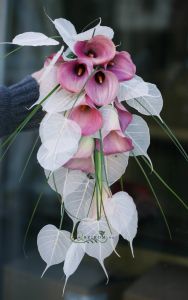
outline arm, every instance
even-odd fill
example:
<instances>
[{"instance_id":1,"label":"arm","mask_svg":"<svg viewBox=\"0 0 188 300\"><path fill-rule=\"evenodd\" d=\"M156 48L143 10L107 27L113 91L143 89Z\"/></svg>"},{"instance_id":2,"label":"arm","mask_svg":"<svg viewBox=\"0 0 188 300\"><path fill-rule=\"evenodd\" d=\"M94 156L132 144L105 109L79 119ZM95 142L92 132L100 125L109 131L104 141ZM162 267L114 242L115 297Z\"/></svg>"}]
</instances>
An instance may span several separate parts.
<instances>
[{"instance_id":1,"label":"arm","mask_svg":"<svg viewBox=\"0 0 188 300\"><path fill-rule=\"evenodd\" d=\"M13 85L9 87L0 86L0 137L7 135L12 133L27 116L31 112L27 109L35 102L36 102L39 97L39 86L36 80L32 76L28 76L18 83ZM28 129L37 128L43 116L43 112L40 110L32 119L26 126L24 129Z\"/></svg>"}]
</instances>

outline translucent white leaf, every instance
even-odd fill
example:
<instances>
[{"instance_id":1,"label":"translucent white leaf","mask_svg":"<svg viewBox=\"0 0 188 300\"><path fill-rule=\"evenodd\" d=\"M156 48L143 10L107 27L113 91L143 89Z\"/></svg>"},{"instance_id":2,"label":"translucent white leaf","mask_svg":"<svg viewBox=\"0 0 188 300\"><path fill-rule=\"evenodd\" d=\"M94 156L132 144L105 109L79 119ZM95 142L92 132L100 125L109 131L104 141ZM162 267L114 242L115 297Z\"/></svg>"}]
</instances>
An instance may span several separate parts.
<instances>
[{"instance_id":1,"label":"translucent white leaf","mask_svg":"<svg viewBox=\"0 0 188 300\"><path fill-rule=\"evenodd\" d=\"M119 101L125 101L132 107L141 113L147 115L155 115L159 117L163 105L163 100L160 92L156 86L156 85L142 81L143 80L137 79L140 77L136 77L132 79L131 80L120 83L120 86L118 96L117 96Z\"/></svg>"},{"instance_id":2,"label":"translucent white leaf","mask_svg":"<svg viewBox=\"0 0 188 300\"><path fill-rule=\"evenodd\" d=\"M54 66L51 70L47 77L47 78L40 83L39 88L39 97L37 101L30 107L30 109L36 105L40 104L43 99L47 97L47 96L57 85L58 84L57 79L57 66ZM50 102L52 97L54 98L56 93L59 91L57 89L53 94L46 99L42 104L43 110L45 110L45 105L49 102ZM44 72L47 67L44 67Z\"/></svg>"},{"instance_id":3,"label":"translucent white leaf","mask_svg":"<svg viewBox=\"0 0 188 300\"><path fill-rule=\"evenodd\" d=\"M81 137L81 130L79 126L75 122L68 119L62 115L57 113L55 114L46 114L42 121L40 125L39 133L42 141L42 145L37 156L40 164L45 169L53 171L60 167L72 158L77 151L79 142Z\"/></svg>"},{"instance_id":4,"label":"translucent white leaf","mask_svg":"<svg viewBox=\"0 0 188 300\"><path fill-rule=\"evenodd\" d=\"M44 70L44 72L43 72L41 77L39 81L40 83L46 79L46 78L53 68L61 55L64 49L64 46L62 46L58 52L54 55L52 59L48 65Z\"/></svg>"},{"instance_id":5,"label":"translucent white leaf","mask_svg":"<svg viewBox=\"0 0 188 300\"><path fill-rule=\"evenodd\" d=\"M135 236L137 232L137 228L138 218L136 207L132 198L125 192L119 192L112 196L112 198L104 202L105 211L109 222L114 229L120 234L122 235L124 239L128 240L130 244L132 253L134 257L132 243Z\"/></svg>"},{"instance_id":6,"label":"translucent white leaf","mask_svg":"<svg viewBox=\"0 0 188 300\"><path fill-rule=\"evenodd\" d=\"M77 230L78 234L78 239L83 241L85 244L85 251L88 255L97 259L101 265L106 275L106 276L108 280L108 275L104 265L104 259L110 255L114 250L118 242L118 235L116 234L117 235L112 234L105 220L102 219L98 220L88 219L84 219L79 225Z\"/></svg>"},{"instance_id":7,"label":"translucent white leaf","mask_svg":"<svg viewBox=\"0 0 188 300\"><path fill-rule=\"evenodd\" d=\"M63 269L66 276L65 285L64 283L63 295L65 290L65 289L68 278L75 272L84 256L85 253L83 245L79 243L75 242L73 242L68 250L66 255Z\"/></svg>"},{"instance_id":8,"label":"translucent white leaf","mask_svg":"<svg viewBox=\"0 0 188 300\"><path fill-rule=\"evenodd\" d=\"M148 87L146 82L144 82L142 78L137 76L134 76L131 80L123 81L125 82L120 82L119 87L119 89L117 97L119 102L130 100L136 98L147 95L148 93Z\"/></svg>"},{"instance_id":9,"label":"translucent white leaf","mask_svg":"<svg viewBox=\"0 0 188 300\"><path fill-rule=\"evenodd\" d=\"M48 99L44 102L43 109L47 112L52 113L63 112L69 110L78 105L85 99L85 95L82 93L81 95L79 94L69 92L63 89L61 89L55 93Z\"/></svg>"},{"instance_id":10,"label":"translucent white leaf","mask_svg":"<svg viewBox=\"0 0 188 300\"><path fill-rule=\"evenodd\" d=\"M68 194L73 192L73 190L77 189L82 183L86 178L86 174L81 171L77 170L70 170L66 168L62 167L57 170L53 172L51 172L47 170L45 170L45 174L48 180L48 183L53 190L57 192L62 196L64 196L65 194L65 187L67 182L75 180L74 181L74 186L72 186L70 190L66 189L66 195L68 195ZM77 178L78 180L75 179Z\"/></svg>"},{"instance_id":11,"label":"translucent white leaf","mask_svg":"<svg viewBox=\"0 0 188 300\"><path fill-rule=\"evenodd\" d=\"M90 40L93 36L94 33L94 36L99 35L103 35L109 38L110 39L112 39L114 35L114 31L109 27L105 26L101 26L98 24L97 26L84 32L80 33L73 37L73 38L75 41L79 41Z\"/></svg>"},{"instance_id":12,"label":"translucent white leaf","mask_svg":"<svg viewBox=\"0 0 188 300\"><path fill-rule=\"evenodd\" d=\"M151 165L152 165L151 161L147 153L148 148L150 144L150 135L149 128L147 124L143 118L139 116L133 114L133 117L131 122L128 126L125 131L125 135L129 137L132 141L134 148L130 153L130 155L134 155L136 156L143 155L149 160Z\"/></svg>"},{"instance_id":13,"label":"translucent white leaf","mask_svg":"<svg viewBox=\"0 0 188 300\"><path fill-rule=\"evenodd\" d=\"M66 181L69 170L66 168L62 167L57 170L53 172L47 170L43 170L45 171L45 175L47 179L47 181L49 185L53 190L61 195L63 195L64 185L65 181Z\"/></svg>"},{"instance_id":14,"label":"translucent white leaf","mask_svg":"<svg viewBox=\"0 0 188 300\"><path fill-rule=\"evenodd\" d=\"M54 155L54 151L51 151L49 150L42 144L39 149L37 153L37 159L40 165L45 169L50 171L54 171L60 168L63 164L64 158L62 154L63 153L55 153Z\"/></svg>"},{"instance_id":15,"label":"translucent white leaf","mask_svg":"<svg viewBox=\"0 0 188 300\"><path fill-rule=\"evenodd\" d=\"M59 43L59 42L51 38L49 38L45 35L41 33L35 32L26 32L18 35L12 40L12 44L14 44L22 46L42 46L47 45L45 46L52 45L58 45Z\"/></svg>"},{"instance_id":16,"label":"translucent white leaf","mask_svg":"<svg viewBox=\"0 0 188 300\"><path fill-rule=\"evenodd\" d=\"M103 177L105 181L107 176L107 182L110 186L111 185L119 179L120 179L123 174L124 174L128 164L129 154L130 153L118 153L120 154L116 154L105 156L105 165L106 173L104 169L103 172L104 172Z\"/></svg>"},{"instance_id":17,"label":"translucent white leaf","mask_svg":"<svg viewBox=\"0 0 188 300\"><path fill-rule=\"evenodd\" d=\"M76 31L76 30L73 24L69 21L63 18L57 18L59 19L55 19L53 22L57 30L65 42L66 44L66 40L67 38L70 39L70 37L77 34Z\"/></svg>"},{"instance_id":18,"label":"translucent white leaf","mask_svg":"<svg viewBox=\"0 0 188 300\"><path fill-rule=\"evenodd\" d=\"M47 265L42 275L43 276L46 271L50 266L58 264L63 262L65 258L67 251L71 244L70 233L67 231L57 229L54 225L45 225L41 230L38 235L37 240L38 250L42 258L46 263Z\"/></svg>"},{"instance_id":19,"label":"translucent white leaf","mask_svg":"<svg viewBox=\"0 0 188 300\"><path fill-rule=\"evenodd\" d=\"M70 217L73 221L75 223L87 217L89 213L92 200L94 191L95 181L91 179L89 179L85 174L85 180L83 181L82 182L78 176L70 178L69 179L66 184L65 189L65 193L64 202L65 208ZM81 183L78 185L79 181ZM67 195L67 191L69 192Z\"/></svg>"}]
</instances>

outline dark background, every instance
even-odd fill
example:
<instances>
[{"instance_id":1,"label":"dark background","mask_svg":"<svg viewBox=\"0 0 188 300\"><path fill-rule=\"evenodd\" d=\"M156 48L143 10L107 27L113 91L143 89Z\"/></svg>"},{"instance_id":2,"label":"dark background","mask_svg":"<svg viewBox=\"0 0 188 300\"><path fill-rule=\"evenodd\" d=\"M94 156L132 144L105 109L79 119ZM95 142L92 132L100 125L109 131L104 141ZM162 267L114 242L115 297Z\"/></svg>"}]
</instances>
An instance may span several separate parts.
<instances>
[{"instance_id":1,"label":"dark background","mask_svg":"<svg viewBox=\"0 0 188 300\"><path fill-rule=\"evenodd\" d=\"M162 116L184 146L188 151L188 2L184 0L85 0L78 1L68 0L29 1L25 0L0 0L0 41L9 41L17 34L27 31L36 31L45 33L49 36L56 35L56 31L45 15L44 7L52 18L64 17L70 20L76 27L78 32L89 23L98 17L102 17L102 24L112 27L115 32L115 43L120 44L119 49L129 51L137 67L137 74L147 81L156 83L162 93L164 100L164 105ZM67 288L67 299L121 299L124 290L126 291L124 299L146 299L148 286L153 287L149 293L151 299L181 299L188 294L188 288L184 282L188 277L187 267L188 263L188 224L187 213L177 201L146 168L170 225L173 237L170 241L162 216L146 182L133 157L127 170L124 185L125 189L134 197L139 213L139 226L137 236L134 241L135 259L132 259L128 244L122 240L118 248L121 260L114 255L107 260L106 264L111 277L109 285L105 286L105 279L96 261L87 258L70 281ZM59 225L59 206L56 195L52 192L45 181L43 172L37 163L35 151L30 161L23 178L19 181L29 153L37 136L37 131L21 133L14 143L0 166L0 299L6 300L39 299L61 299L62 279L62 267L52 267L44 279L40 280L44 265L37 252L36 237L41 227L47 224ZM156 169L187 203L188 166L186 162L169 139L151 117L144 117L151 129L151 143L149 154ZM16 47L0 45L0 83L8 85L17 82L25 76L41 68L45 57L55 50L48 47L24 48L2 60L2 57ZM29 258L25 258L22 247L25 233L33 210L41 192L43 194L29 231L25 249ZM136 283L141 281L143 289L139 289ZM115 184L114 190L118 191L119 185ZM161 290L161 294L154 298L155 294ZM71 225L67 221L65 226Z\"/></svg>"}]
</instances>

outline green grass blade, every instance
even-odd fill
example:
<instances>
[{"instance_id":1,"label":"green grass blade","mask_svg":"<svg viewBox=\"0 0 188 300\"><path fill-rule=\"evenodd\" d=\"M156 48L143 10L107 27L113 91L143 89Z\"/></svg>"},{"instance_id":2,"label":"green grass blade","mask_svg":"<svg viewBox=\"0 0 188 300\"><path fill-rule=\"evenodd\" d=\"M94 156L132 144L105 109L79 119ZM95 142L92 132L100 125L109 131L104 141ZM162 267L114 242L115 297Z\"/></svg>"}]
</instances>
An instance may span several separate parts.
<instances>
[{"instance_id":1,"label":"green grass blade","mask_svg":"<svg viewBox=\"0 0 188 300\"><path fill-rule=\"evenodd\" d=\"M141 164L136 156L134 156L135 159L143 174L151 190L156 201L161 213L167 228L170 238L171 240L172 238L172 236L170 228L166 217L162 207L159 200L151 183L146 173Z\"/></svg>"},{"instance_id":2,"label":"green grass blade","mask_svg":"<svg viewBox=\"0 0 188 300\"><path fill-rule=\"evenodd\" d=\"M180 202L185 209L188 210L188 206L175 191L168 185L164 179L160 176L158 172L157 172L154 168L153 173L158 179L172 194L178 201L179 202ZM142 157L142 158L144 161L148 166L149 168L149 164L148 161L144 158L146 157Z\"/></svg>"},{"instance_id":3,"label":"green grass blade","mask_svg":"<svg viewBox=\"0 0 188 300\"><path fill-rule=\"evenodd\" d=\"M1 148L7 145L8 143L8 145L4 152L0 158L0 162L3 159L10 147L14 141L16 137L22 130L33 117L38 111L40 108L43 102L49 97L58 89L59 85L59 83L42 101L37 105L33 109L29 114L23 121L15 130L1 145L0 148Z\"/></svg>"},{"instance_id":4,"label":"green grass blade","mask_svg":"<svg viewBox=\"0 0 188 300\"><path fill-rule=\"evenodd\" d=\"M11 51L7 53L3 56L0 57L0 59L4 59L11 55L12 54L18 51L24 47L20 46Z\"/></svg>"},{"instance_id":5,"label":"green grass blade","mask_svg":"<svg viewBox=\"0 0 188 300\"><path fill-rule=\"evenodd\" d=\"M180 152L185 159L187 162L188 160L188 155L187 153L179 141L175 136L173 133L164 121L153 115L151 113L138 99L135 99L135 101L145 109L152 117L155 121L163 130L169 137L174 144Z\"/></svg>"},{"instance_id":6,"label":"green grass blade","mask_svg":"<svg viewBox=\"0 0 188 300\"><path fill-rule=\"evenodd\" d=\"M29 231L35 215L37 209L42 198L43 194L44 193L40 193L40 194L35 205L31 216L26 230L23 242L23 250L25 257L27 257L25 249L26 248L26 244Z\"/></svg>"},{"instance_id":7,"label":"green grass blade","mask_svg":"<svg viewBox=\"0 0 188 300\"><path fill-rule=\"evenodd\" d=\"M35 141L33 145L31 150L27 159L24 167L20 177L19 180L19 182L21 182L25 173L26 170L31 158L34 151L38 142L39 138L39 136L38 136Z\"/></svg>"}]
</instances>

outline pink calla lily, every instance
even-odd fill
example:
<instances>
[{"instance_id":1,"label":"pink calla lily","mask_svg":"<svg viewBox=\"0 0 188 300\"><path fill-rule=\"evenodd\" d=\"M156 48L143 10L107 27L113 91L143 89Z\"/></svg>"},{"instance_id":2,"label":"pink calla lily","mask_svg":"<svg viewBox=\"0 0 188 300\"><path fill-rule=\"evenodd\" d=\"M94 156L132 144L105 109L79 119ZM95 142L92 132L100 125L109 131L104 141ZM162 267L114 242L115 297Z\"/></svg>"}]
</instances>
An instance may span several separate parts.
<instances>
[{"instance_id":1,"label":"pink calla lily","mask_svg":"<svg viewBox=\"0 0 188 300\"><path fill-rule=\"evenodd\" d=\"M103 150L105 155L115 154L118 153L125 152L129 151L133 149L132 141L124 135L121 128L117 110L110 105L109 105L100 109L101 112L103 117L103 126L101 132L103 140ZM99 151L100 149L100 142L97 138L96 142L96 146Z\"/></svg>"},{"instance_id":2,"label":"pink calla lily","mask_svg":"<svg viewBox=\"0 0 188 300\"><path fill-rule=\"evenodd\" d=\"M95 104L99 106L106 105L110 103L116 98L118 91L119 84L116 76L111 72L104 70L99 70L90 78L86 84L86 85L85 89L87 94L92 100Z\"/></svg>"},{"instance_id":3,"label":"pink calla lily","mask_svg":"<svg viewBox=\"0 0 188 300\"><path fill-rule=\"evenodd\" d=\"M97 132L102 126L102 116L100 111L93 106L95 105L91 105L91 101L87 95L86 98L89 101L86 101L82 104L74 108L71 112L69 116L69 118L73 120L80 126L82 133L83 136L88 136L93 134Z\"/></svg>"},{"instance_id":4,"label":"pink calla lily","mask_svg":"<svg viewBox=\"0 0 188 300\"><path fill-rule=\"evenodd\" d=\"M114 58L107 64L107 70L108 70L114 73L117 77L119 81L124 81L129 80L133 78L136 72L136 67L132 61L131 57L129 53L125 51L121 51L123 52L116 52L116 54Z\"/></svg>"},{"instance_id":5,"label":"pink calla lily","mask_svg":"<svg viewBox=\"0 0 188 300\"><path fill-rule=\"evenodd\" d=\"M126 109L122 104L117 101L115 101L115 107L117 110L119 118L120 126L123 133L131 122L132 120L132 114L126 110Z\"/></svg>"},{"instance_id":6,"label":"pink calla lily","mask_svg":"<svg viewBox=\"0 0 188 300\"><path fill-rule=\"evenodd\" d=\"M132 141L128 138L126 137L120 132L113 130L115 131L111 131L103 140L103 151L105 155L108 155L120 153L130 151L133 149ZM99 151L100 149L100 142L98 139L96 142L96 147Z\"/></svg>"},{"instance_id":7,"label":"pink calla lily","mask_svg":"<svg viewBox=\"0 0 188 300\"><path fill-rule=\"evenodd\" d=\"M66 62L60 65L58 69L57 76L58 82L60 83L61 87L71 92L75 92L77 93L81 91L85 84L88 79L88 78L92 71L93 67L91 63L84 60L74 60Z\"/></svg>"},{"instance_id":8,"label":"pink calla lily","mask_svg":"<svg viewBox=\"0 0 188 300\"><path fill-rule=\"evenodd\" d=\"M90 137L82 137L80 141L77 153L75 154L73 158L68 161L64 166L65 167L70 168L68 169L80 170L87 173L93 173L94 171L94 166L92 158L93 153L94 149L94 139Z\"/></svg>"},{"instance_id":9,"label":"pink calla lily","mask_svg":"<svg viewBox=\"0 0 188 300\"><path fill-rule=\"evenodd\" d=\"M93 162L92 157L88 157L90 158L75 158L71 159L68 163L66 163L65 167L66 167L73 170L80 170L87 173L94 173L94 166Z\"/></svg>"},{"instance_id":10,"label":"pink calla lily","mask_svg":"<svg viewBox=\"0 0 188 300\"><path fill-rule=\"evenodd\" d=\"M94 151L94 139L90 137L82 137L79 143L78 149L76 153L73 158L79 158L77 159L83 158L87 158L92 156Z\"/></svg>"},{"instance_id":11,"label":"pink calla lily","mask_svg":"<svg viewBox=\"0 0 188 300\"><path fill-rule=\"evenodd\" d=\"M74 49L75 54L80 58L86 59L90 61L95 65L104 64L113 59L114 55L115 57L116 49L114 43L109 38L102 35L97 35L87 41L79 41L75 44Z\"/></svg>"}]
</instances>

